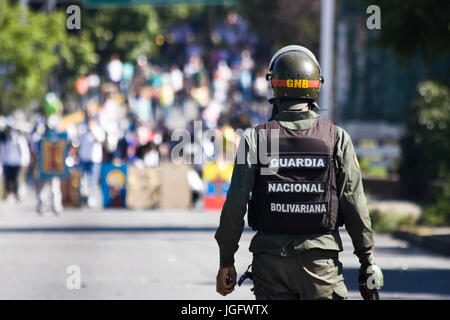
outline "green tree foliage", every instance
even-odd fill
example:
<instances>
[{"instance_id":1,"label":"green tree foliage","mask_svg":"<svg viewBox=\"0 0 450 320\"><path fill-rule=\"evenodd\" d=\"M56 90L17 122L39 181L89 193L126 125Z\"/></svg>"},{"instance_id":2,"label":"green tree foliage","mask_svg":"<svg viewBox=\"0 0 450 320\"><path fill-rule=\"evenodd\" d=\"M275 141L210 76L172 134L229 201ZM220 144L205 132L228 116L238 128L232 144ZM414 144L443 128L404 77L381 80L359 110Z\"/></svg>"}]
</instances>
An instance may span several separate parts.
<instances>
[{"instance_id":1,"label":"green tree foliage","mask_svg":"<svg viewBox=\"0 0 450 320\"><path fill-rule=\"evenodd\" d=\"M33 99L40 97L44 93L47 76L52 67L58 63L58 58L55 54L55 48L63 37L64 29L58 27L64 23L62 15L41 15L26 11L23 17L18 6L11 6L4 0L0 0L0 65L7 68L7 72L2 72L0 79L0 112L5 113L15 108L23 107Z\"/></svg>"},{"instance_id":2,"label":"green tree foliage","mask_svg":"<svg viewBox=\"0 0 450 320\"><path fill-rule=\"evenodd\" d=\"M448 15L450 11L450 2L445 0L426 0L404 1L380 0L363 0L366 5L378 5L381 10L381 31L371 44L392 50L402 63L410 63L418 56L425 69L424 77L429 81L420 82L417 90L418 98L410 105L410 115L407 135L402 141L402 158L399 170L401 178L409 196L417 200L429 199L432 181L441 183L441 190L433 204L426 208L420 222L433 225L450 224L450 147L447 140L450 135L450 105L449 74L450 42L448 41L450 33ZM435 69L436 65L440 66L440 70Z\"/></svg>"},{"instance_id":3,"label":"green tree foliage","mask_svg":"<svg viewBox=\"0 0 450 320\"><path fill-rule=\"evenodd\" d=\"M68 33L66 27L67 13L62 9L48 13L36 12L26 9L24 17L18 4L13 5L7 0L0 0L0 114L6 114L17 108L26 107L33 102L40 103L46 91L55 90L64 96L74 92L74 81L78 76L88 74L98 62L103 67L113 54L118 54L123 60L134 61L140 54L153 58L158 57L157 38L163 36L165 28L182 19L198 18L207 16L207 8L200 5L148 6L140 6L128 8L105 8L93 10L83 9L81 13L81 31L75 34Z\"/></svg>"},{"instance_id":4,"label":"green tree foliage","mask_svg":"<svg viewBox=\"0 0 450 320\"><path fill-rule=\"evenodd\" d=\"M443 182L443 192L438 196L438 200L434 207L429 209L430 214L433 215L437 212L447 216L447 218L437 219L432 219L433 223L438 220L442 222L450 223L450 146L448 142L448 137L450 137L450 91L448 86L432 81L427 81L419 84L418 89L418 97L411 106L411 118L408 130L408 134L402 142L403 157L400 169L400 173L410 195L418 199L423 198L428 192L431 181L437 179ZM440 210L436 210L439 206ZM445 206L447 210L443 210Z\"/></svg>"},{"instance_id":5,"label":"green tree foliage","mask_svg":"<svg viewBox=\"0 0 450 320\"><path fill-rule=\"evenodd\" d=\"M397 230L402 227L409 227L415 225L416 219L411 215L407 215L396 212L398 211L391 210L383 211L378 209L374 209L369 211L372 227L375 232L380 233L390 233Z\"/></svg>"},{"instance_id":6,"label":"green tree foliage","mask_svg":"<svg viewBox=\"0 0 450 320\"><path fill-rule=\"evenodd\" d=\"M364 0L365 6L374 5L378 5L381 10L381 32L375 43L383 47L392 49L400 60L407 61L417 55L421 57L425 63L430 63L440 58L444 57L450 53L450 41L448 41L450 32L449 23L450 2L446 0L417 0L411 1L389 0Z\"/></svg>"},{"instance_id":7,"label":"green tree foliage","mask_svg":"<svg viewBox=\"0 0 450 320\"><path fill-rule=\"evenodd\" d=\"M93 44L95 44L95 50L100 58L100 64L103 65L115 54L119 55L122 59L129 61L135 61L138 56L143 55L154 58L159 56L159 48L157 42L157 37L164 36L164 32L166 28L182 20L188 20L194 15L198 15L206 12L206 7L199 5L173 5L169 6L140 6L125 8L111 8L107 7L99 9L85 9L81 12L83 17L82 24L82 32L87 34Z\"/></svg>"},{"instance_id":8,"label":"green tree foliage","mask_svg":"<svg viewBox=\"0 0 450 320\"><path fill-rule=\"evenodd\" d=\"M17 108L24 108L34 101L40 102L48 88L49 74L60 72L65 78L78 75L88 70L97 60L93 50L93 46L83 37L70 36L66 31L66 14L62 12L41 13L28 10L22 11L18 5L10 5L7 0L0 0L0 114L6 114ZM59 66L59 70L55 70L55 66Z\"/></svg>"},{"instance_id":9,"label":"green tree foliage","mask_svg":"<svg viewBox=\"0 0 450 320\"><path fill-rule=\"evenodd\" d=\"M320 1L296 0L297 1L287 0L270 1L260 0L247 0L239 2L238 11L249 23L252 30L260 36L264 43L268 46L270 50L278 49L288 44L299 44L307 47L314 52L318 52L319 47L320 15Z\"/></svg>"},{"instance_id":10,"label":"green tree foliage","mask_svg":"<svg viewBox=\"0 0 450 320\"><path fill-rule=\"evenodd\" d=\"M425 209L418 223L427 225L436 226L450 226L450 184L447 177L447 181L444 181L443 192L439 196L436 202Z\"/></svg>"},{"instance_id":11,"label":"green tree foliage","mask_svg":"<svg viewBox=\"0 0 450 320\"><path fill-rule=\"evenodd\" d=\"M70 35L66 35L58 50L61 58L62 58L62 68L61 70L65 76L71 79L82 75L86 75L99 60L98 56L95 52L95 44L90 41L88 34L81 32L80 36Z\"/></svg>"},{"instance_id":12,"label":"green tree foliage","mask_svg":"<svg viewBox=\"0 0 450 320\"><path fill-rule=\"evenodd\" d=\"M122 59L129 60L134 60L140 55L145 55L150 56L157 53L157 47L155 44L155 38L160 29L160 25L157 12L153 7L147 6L141 6L130 8L105 8L92 10L84 9L82 12L82 32L87 33L92 43L95 43L95 49L100 58L100 63L105 64L113 54L119 55Z\"/></svg>"}]
</instances>

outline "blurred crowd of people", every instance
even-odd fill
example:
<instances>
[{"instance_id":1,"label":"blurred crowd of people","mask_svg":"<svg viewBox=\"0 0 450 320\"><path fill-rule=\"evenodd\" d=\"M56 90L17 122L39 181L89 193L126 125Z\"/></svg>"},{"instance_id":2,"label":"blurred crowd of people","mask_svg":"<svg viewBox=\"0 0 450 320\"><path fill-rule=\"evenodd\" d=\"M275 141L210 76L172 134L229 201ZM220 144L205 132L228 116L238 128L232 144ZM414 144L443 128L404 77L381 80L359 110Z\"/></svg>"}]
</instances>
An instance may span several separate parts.
<instances>
[{"instance_id":1,"label":"blurred crowd of people","mask_svg":"<svg viewBox=\"0 0 450 320\"><path fill-rule=\"evenodd\" d=\"M258 48L257 40L248 30L245 22L235 13L231 12L226 18L211 34L213 48L207 48L195 38L195 28L188 24L174 26L167 35L167 44L161 47L161 55L173 63L153 61L151 57L139 56L136 61L124 61L117 55L112 56L101 73L97 70L77 80L75 86L80 98L78 110L68 110L54 93L48 93L39 114L32 119L26 118L23 112L17 111L0 122L0 160L5 183L5 196L19 199L18 179L20 168L26 168L28 182L44 180L34 173L39 152L37 145L48 129L66 133L69 147L66 165L70 167L79 167L85 183L81 185L84 204L93 207L98 205L96 188L99 182L102 162L118 161L142 167L158 167L161 161L169 160L172 148L178 142L170 140L174 129L185 128L192 133L191 150L201 150L203 162L194 164L195 173L201 178L204 163L217 160L211 142L195 138L193 121L201 121L202 128L222 131L253 126L267 119L270 112L270 106L267 102L270 92L265 76L267 65L256 62L253 55ZM62 211L59 179L54 179L45 186L36 187L39 199L38 212L45 212L44 203L51 203L54 212ZM41 193L44 187L50 190L51 200L46 201ZM16 124L30 122L29 127ZM200 190L199 186L192 186L193 190Z\"/></svg>"}]
</instances>

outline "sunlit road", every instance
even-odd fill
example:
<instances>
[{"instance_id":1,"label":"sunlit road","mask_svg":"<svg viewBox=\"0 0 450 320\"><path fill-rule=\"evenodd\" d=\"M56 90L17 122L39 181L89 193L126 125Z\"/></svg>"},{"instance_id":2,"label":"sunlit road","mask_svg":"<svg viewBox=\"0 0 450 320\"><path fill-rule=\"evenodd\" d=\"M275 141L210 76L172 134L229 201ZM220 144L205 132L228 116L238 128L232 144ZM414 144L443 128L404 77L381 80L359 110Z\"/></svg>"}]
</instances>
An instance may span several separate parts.
<instances>
[{"instance_id":1,"label":"sunlit road","mask_svg":"<svg viewBox=\"0 0 450 320\"><path fill-rule=\"evenodd\" d=\"M213 237L220 215L215 212L177 212L112 210L108 211L94 210L67 210L58 217L48 214L41 217L33 212L33 205L23 204L19 205L0 203L0 299L225 299L215 293L215 278L219 261L217 245ZM385 235L376 235L376 260L384 271L385 285L381 293L381 299L450 299L450 259ZM357 273L358 263L353 251L350 238L343 229L342 233L345 249L340 258L344 266L344 275L350 294L350 299L361 299L357 290ZM241 239L240 248L236 256L236 268L239 274L243 272L252 259L247 247L253 233L246 230ZM68 290L66 282L69 276L66 269L72 265L80 266L81 274L81 289ZM226 299L254 299L248 282L230 295Z\"/></svg>"}]
</instances>

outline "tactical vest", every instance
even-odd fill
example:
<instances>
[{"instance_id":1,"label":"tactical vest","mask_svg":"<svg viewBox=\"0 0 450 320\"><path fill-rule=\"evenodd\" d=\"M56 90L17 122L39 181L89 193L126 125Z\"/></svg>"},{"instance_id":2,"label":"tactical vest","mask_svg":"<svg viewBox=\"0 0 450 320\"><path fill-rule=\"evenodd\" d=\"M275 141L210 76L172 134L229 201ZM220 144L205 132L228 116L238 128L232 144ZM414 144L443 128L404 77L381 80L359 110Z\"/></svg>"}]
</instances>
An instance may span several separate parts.
<instances>
[{"instance_id":1,"label":"tactical vest","mask_svg":"<svg viewBox=\"0 0 450 320\"><path fill-rule=\"evenodd\" d=\"M248 209L248 224L255 230L271 233L304 234L318 234L327 233L338 228L342 224L338 219L338 202L334 161L334 151L335 139L334 126L331 122L318 120L315 126L307 130L292 130L282 127L277 121L273 120L256 127L257 140L257 164L258 170ZM276 132L278 132L279 149L272 152L272 139L277 139Z\"/></svg>"}]
</instances>

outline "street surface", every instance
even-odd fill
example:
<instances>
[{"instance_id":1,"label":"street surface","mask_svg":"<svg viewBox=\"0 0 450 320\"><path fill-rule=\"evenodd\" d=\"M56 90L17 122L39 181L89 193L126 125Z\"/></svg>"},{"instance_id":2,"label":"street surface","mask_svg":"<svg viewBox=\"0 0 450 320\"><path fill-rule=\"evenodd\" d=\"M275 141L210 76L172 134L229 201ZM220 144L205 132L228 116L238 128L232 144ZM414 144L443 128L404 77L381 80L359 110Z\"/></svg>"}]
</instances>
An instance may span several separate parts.
<instances>
[{"instance_id":1,"label":"street surface","mask_svg":"<svg viewBox=\"0 0 450 320\"><path fill-rule=\"evenodd\" d=\"M67 209L59 217L49 213L39 217L34 211L34 203L15 204L2 202L0 206L0 299L253 299L249 280L225 298L215 293L215 279L219 263L218 248L213 236L219 220L219 212L185 211L151 211ZM382 299L450 299L450 259L385 235L376 235L375 259L384 272L385 285L380 295ZM345 250L339 257L344 266L344 275L351 299L360 299L357 284L358 261L353 252L351 240L343 229L342 234ZM240 276L252 260L248 248L253 232L247 229L242 236L239 250L236 255L236 268ZM68 266L79 266L81 273L81 288L69 290L66 283L71 274L67 273Z\"/></svg>"}]
</instances>

